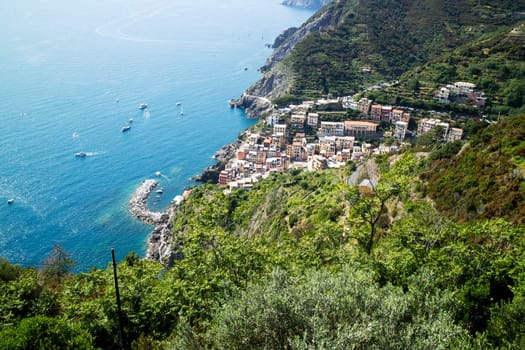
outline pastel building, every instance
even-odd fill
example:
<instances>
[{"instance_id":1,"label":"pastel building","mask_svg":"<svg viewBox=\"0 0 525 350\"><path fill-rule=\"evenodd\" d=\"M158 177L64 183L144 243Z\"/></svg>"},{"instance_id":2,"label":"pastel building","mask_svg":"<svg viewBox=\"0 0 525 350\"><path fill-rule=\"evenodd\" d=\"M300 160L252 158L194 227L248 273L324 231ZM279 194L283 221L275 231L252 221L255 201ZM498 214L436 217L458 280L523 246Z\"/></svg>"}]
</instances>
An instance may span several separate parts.
<instances>
[{"instance_id":1,"label":"pastel building","mask_svg":"<svg viewBox=\"0 0 525 350\"><path fill-rule=\"evenodd\" d=\"M359 137L372 135L376 133L378 124L373 122L365 121L344 121L344 135Z\"/></svg>"}]
</instances>

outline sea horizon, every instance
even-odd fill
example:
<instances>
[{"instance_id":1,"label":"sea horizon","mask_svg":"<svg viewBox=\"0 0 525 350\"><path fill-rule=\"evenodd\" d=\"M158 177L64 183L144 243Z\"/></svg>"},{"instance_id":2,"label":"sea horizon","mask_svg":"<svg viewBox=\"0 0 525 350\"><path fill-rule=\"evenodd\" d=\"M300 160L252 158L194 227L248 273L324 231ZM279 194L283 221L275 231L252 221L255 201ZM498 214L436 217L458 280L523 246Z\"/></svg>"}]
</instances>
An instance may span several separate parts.
<instances>
[{"instance_id":1,"label":"sea horizon","mask_svg":"<svg viewBox=\"0 0 525 350\"><path fill-rule=\"evenodd\" d=\"M6 20L3 24L7 39L0 46L0 70L5 81L0 90L5 99L0 121L4 136L0 142L0 256L17 265L39 267L55 243L61 244L77 263L77 271L107 267L113 247L119 260L132 251L144 257L149 235L153 228L132 217L128 210L129 198L144 179L156 178L163 194L152 194L148 204L151 210L165 210L173 198L195 183L190 179L214 163L213 154L225 144L233 142L238 134L255 123L242 110L229 108L228 100L239 96L262 75L257 71L272 51L267 47L283 29L303 23L314 12L282 6L279 1L229 0L217 4L207 1L188 3L167 0L105 1L95 4L87 2L72 4L62 0L47 4L26 0L0 8ZM85 152L86 157L74 157L78 152ZM146 110L138 109L141 103L147 104ZM125 132L120 131L128 124L131 128Z\"/></svg>"}]
</instances>

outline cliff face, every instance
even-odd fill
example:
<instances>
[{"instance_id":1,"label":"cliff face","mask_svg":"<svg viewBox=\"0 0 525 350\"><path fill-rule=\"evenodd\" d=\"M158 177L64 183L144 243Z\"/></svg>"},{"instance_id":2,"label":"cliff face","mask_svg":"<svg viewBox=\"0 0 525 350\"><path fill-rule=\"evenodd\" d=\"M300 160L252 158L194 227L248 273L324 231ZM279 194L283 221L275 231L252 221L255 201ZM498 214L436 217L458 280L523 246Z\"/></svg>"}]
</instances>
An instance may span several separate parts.
<instances>
[{"instance_id":1,"label":"cliff face","mask_svg":"<svg viewBox=\"0 0 525 350\"><path fill-rule=\"evenodd\" d=\"M314 9L318 9L326 5L332 1L330 0L284 0L282 3L283 5L297 7Z\"/></svg>"},{"instance_id":2,"label":"cliff face","mask_svg":"<svg viewBox=\"0 0 525 350\"><path fill-rule=\"evenodd\" d=\"M341 19L342 14L336 11L334 7L329 7L324 11L317 13L299 28L290 28L282 32L276 39L273 45L275 49L273 53L267 59L264 66L259 69L264 73L264 77L257 82L247 90L247 95L263 96L271 99L287 93L293 81L293 75L286 65L279 65L292 51L298 43L311 33L325 31L334 28ZM251 116L257 116L256 114Z\"/></svg>"},{"instance_id":3,"label":"cliff face","mask_svg":"<svg viewBox=\"0 0 525 350\"><path fill-rule=\"evenodd\" d=\"M314 32L325 31L333 28L338 24L341 19L342 14L335 11L335 7L330 7L325 10L316 14L299 28L291 28L284 31L279 35L274 43L275 50L266 61L264 66L260 68L263 73L269 71L274 66L288 56L295 46L309 34Z\"/></svg>"}]
</instances>

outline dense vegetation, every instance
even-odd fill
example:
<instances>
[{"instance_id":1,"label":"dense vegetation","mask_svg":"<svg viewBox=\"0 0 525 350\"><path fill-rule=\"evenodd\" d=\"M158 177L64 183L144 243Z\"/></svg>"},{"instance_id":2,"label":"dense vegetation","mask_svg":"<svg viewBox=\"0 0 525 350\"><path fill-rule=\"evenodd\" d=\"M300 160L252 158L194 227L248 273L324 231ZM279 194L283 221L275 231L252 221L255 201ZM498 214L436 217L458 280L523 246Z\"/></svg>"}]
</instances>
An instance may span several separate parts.
<instances>
[{"instance_id":1,"label":"dense vegetation","mask_svg":"<svg viewBox=\"0 0 525 350\"><path fill-rule=\"evenodd\" d=\"M524 3L512 1L477 1L472 0L454 1L403 0L371 1L348 0L332 2L334 16L338 16L342 19L332 28L310 34L296 46L289 57L283 62L293 73L294 83L289 93L297 97L316 97L328 94L340 95L350 95L366 87L386 81L400 80L396 87L372 95L377 101L408 106L448 110L477 114L476 110L454 105L440 105L434 101L434 94L439 85L462 81L475 82L494 104L486 112L496 114L519 110L523 105L525 66L525 32L519 13L525 9Z\"/></svg>"},{"instance_id":2,"label":"dense vegetation","mask_svg":"<svg viewBox=\"0 0 525 350\"><path fill-rule=\"evenodd\" d=\"M492 112L515 114L489 126L485 121L467 123L468 140L443 144L430 133L405 153L375 158L363 163L319 172L290 171L272 175L254 185L251 191L236 190L226 194L223 187L207 184L193 188L190 197L177 208L173 223L173 248L180 258L171 269L131 253L117 265L123 316L124 339L120 338L112 266L72 275L73 258L57 244L40 269L23 268L0 258L0 349L369 349L525 349L525 190L524 41L512 16L522 2L477 0L453 1L395 0L381 1L333 1L333 5L344 20L333 29L308 36L284 63L295 70L295 90L283 100L329 93L345 94L356 91L360 86L387 78L399 78L399 84L374 94L376 99L428 108L434 106L430 96L437 85L455 80L475 81L493 99ZM355 186L364 178L372 179L373 189ZM366 65L372 72L360 71Z\"/></svg>"},{"instance_id":3,"label":"dense vegetation","mask_svg":"<svg viewBox=\"0 0 525 350\"><path fill-rule=\"evenodd\" d=\"M295 171L273 175L255 185L253 190L224 193L222 188L212 185L198 186L180 207L174 221L175 247L183 257L171 270L130 253L118 266L126 344L136 349L170 348L175 349L310 349L314 348L349 349L521 348L525 345L525 229L522 224L523 192L523 117L515 117L499 124L474 130L468 145L449 148L436 146L430 154L412 153L379 158L362 165L359 178L380 176L373 195L368 195L347 183L354 166L312 173ZM70 257L57 246L42 270L26 269L0 261L0 349L98 348L119 349L119 330L112 269L94 270L74 275L68 273L72 265ZM503 184L484 188L488 195L520 199L513 206L503 205L496 214L486 205L486 214L464 216L461 221L454 221L458 204L469 199L476 187L467 185L473 175L512 172L518 186L506 186L506 194L498 194ZM426 196L435 185L451 175L465 192L436 194L435 206ZM486 161L487 157L471 157L495 146L498 141L504 145L495 150L499 161ZM494 132L497 126L505 131L506 137ZM467 168L456 164L467 160L472 163ZM446 170L450 161L455 173Z\"/></svg>"},{"instance_id":4,"label":"dense vegetation","mask_svg":"<svg viewBox=\"0 0 525 350\"><path fill-rule=\"evenodd\" d=\"M470 141L459 154L447 154L442 151L432 165L433 170L424 176L429 179L425 190L434 200L438 208L461 221L482 218L490 218L505 217L513 222L524 223L525 217L525 187L523 183L523 177L525 173L525 116L520 116L503 120L499 123L487 127L471 137Z\"/></svg>"}]
</instances>

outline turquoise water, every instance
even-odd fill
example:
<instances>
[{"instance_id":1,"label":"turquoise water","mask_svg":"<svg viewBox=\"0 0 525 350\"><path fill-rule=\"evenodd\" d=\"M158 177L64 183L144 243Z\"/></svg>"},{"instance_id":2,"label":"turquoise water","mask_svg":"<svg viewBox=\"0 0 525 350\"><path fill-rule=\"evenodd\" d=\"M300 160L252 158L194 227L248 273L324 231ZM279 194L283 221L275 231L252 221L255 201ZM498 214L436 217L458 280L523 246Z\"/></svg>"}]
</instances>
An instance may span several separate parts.
<instances>
[{"instance_id":1,"label":"turquoise water","mask_svg":"<svg viewBox=\"0 0 525 350\"><path fill-rule=\"evenodd\" d=\"M192 185L190 178L214 162L211 157L218 148L234 139L238 133L253 123L240 110L230 110L227 100L236 97L261 76L257 71L271 51L265 47L285 27L301 25L313 12L284 7L276 0L230 0L214 1L146 0L62 1L17 0L0 6L2 40L0 44L0 95L2 99L0 120L0 256L24 266L38 266L56 243L60 243L78 263L78 270L107 266L113 247L119 260L132 251L143 255L151 227L136 220L128 212L128 202L133 191L144 179L153 178L158 170L163 174L158 178L164 191L160 198L152 196L150 204L151 209L162 210L187 186ZM120 130L133 118L132 129L125 133ZM89 155L81 159L73 155L82 150ZM139 103L148 103L147 111L138 110ZM8 198L14 198L14 204L7 205Z\"/></svg>"}]
</instances>

